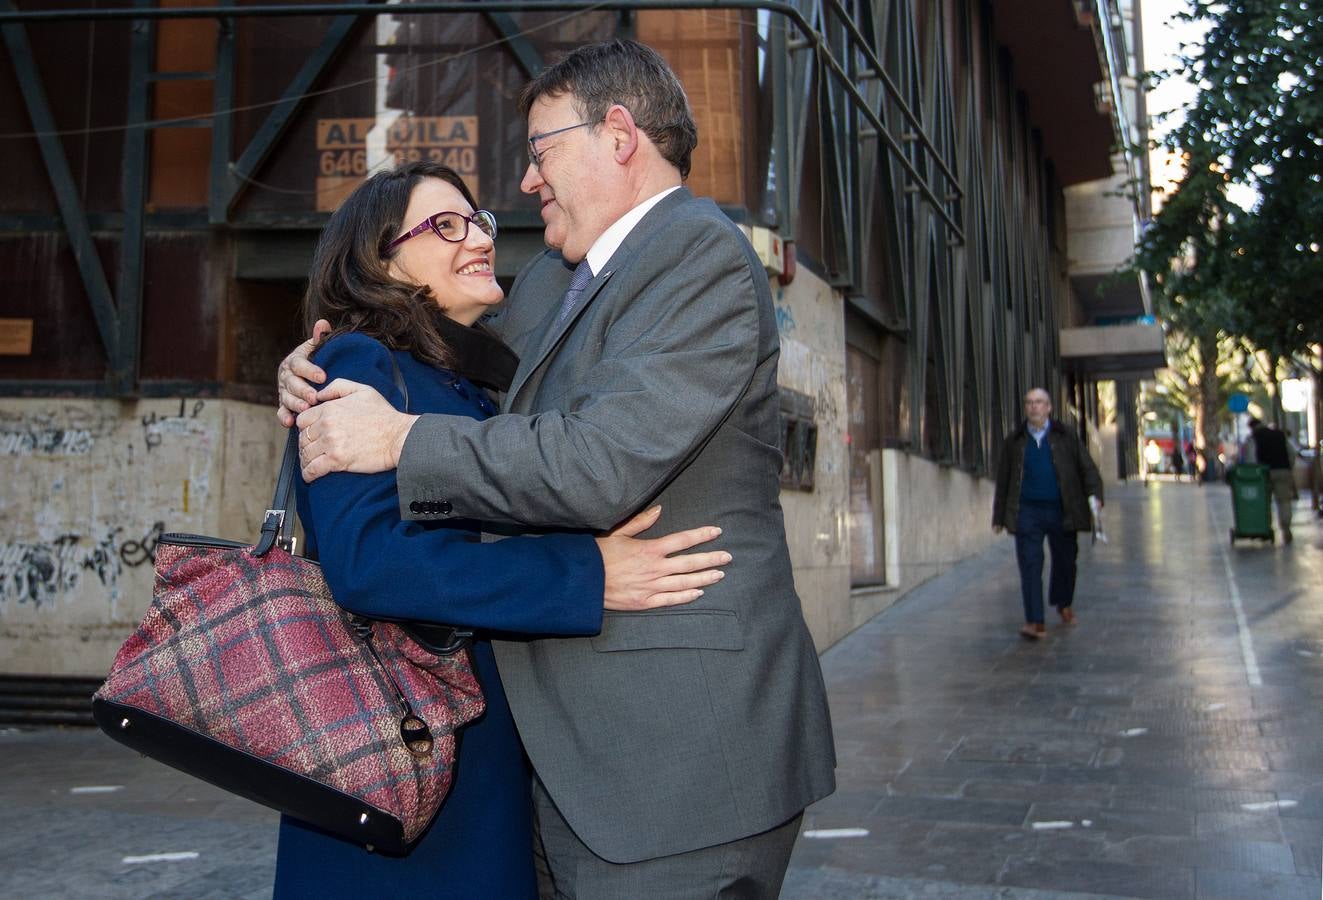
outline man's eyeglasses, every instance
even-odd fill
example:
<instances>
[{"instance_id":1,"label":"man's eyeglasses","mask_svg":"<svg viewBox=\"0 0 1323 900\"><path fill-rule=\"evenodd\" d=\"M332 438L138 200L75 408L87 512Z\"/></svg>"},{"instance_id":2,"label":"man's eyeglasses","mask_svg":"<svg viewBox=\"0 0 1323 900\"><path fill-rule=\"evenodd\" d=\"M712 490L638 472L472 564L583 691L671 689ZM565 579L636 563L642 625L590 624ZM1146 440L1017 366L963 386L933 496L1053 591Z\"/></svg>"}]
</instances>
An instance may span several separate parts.
<instances>
[{"instance_id":1,"label":"man's eyeglasses","mask_svg":"<svg viewBox=\"0 0 1323 900\"><path fill-rule=\"evenodd\" d=\"M467 240L470 222L490 238L494 239L499 231L494 213L480 208L470 216L451 211L444 211L433 214L406 233L393 240L386 248L387 254L405 241L430 229L442 240L453 243L460 243Z\"/></svg>"},{"instance_id":2,"label":"man's eyeglasses","mask_svg":"<svg viewBox=\"0 0 1323 900\"><path fill-rule=\"evenodd\" d=\"M543 133L533 135L528 138L528 156L530 164L536 169L540 169L540 164L544 151L540 153L537 148L537 142L549 137L582 127L595 125L599 123L587 121L568 126Z\"/></svg>"}]
</instances>

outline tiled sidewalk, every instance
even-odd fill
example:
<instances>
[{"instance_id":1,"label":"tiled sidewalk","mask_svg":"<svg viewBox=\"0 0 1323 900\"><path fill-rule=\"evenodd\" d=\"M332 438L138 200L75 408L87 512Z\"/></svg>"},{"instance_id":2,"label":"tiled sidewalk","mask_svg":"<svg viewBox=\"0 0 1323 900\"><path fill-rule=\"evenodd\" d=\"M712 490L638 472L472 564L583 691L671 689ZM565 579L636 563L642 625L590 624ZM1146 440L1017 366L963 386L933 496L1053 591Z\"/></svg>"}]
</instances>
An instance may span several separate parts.
<instances>
[{"instance_id":1,"label":"tiled sidewalk","mask_svg":"<svg viewBox=\"0 0 1323 900\"><path fill-rule=\"evenodd\" d=\"M1049 639L1032 644L1015 635L1021 619L1017 571L1010 539L915 591L824 655L840 757L838 793L808 810L806 830L866 829L867 835L800 839L783 896L787 898L1019 898L1112 897L1318 900L1323 839L1323 607L1323 531L1300 504L1293 546L1229 545L1230 503L1226 487L1164 483L1120 489L1107 505L1111 545L1081 543L1077 625L1067 629L1049 619Z\"/></svg>"},{"instance_id":2,"label":"tiled sidewalk","mask_svg":"<svg viewBox=\"0 0 1323 900\"><path fill-rule=\"evenodd\" d=\"M1323 529L1299 507L1294 546L1228 545L1229 501L1226 487L1167 484L1121 489L1108 503L1110 546L1082 545L1077 627L1050 627L1048 640L1031 645L1018 637L1018 584L1010 539L926 584L828 652L824 657L837 731L840 790L807 812L806 830L861 829L864 837L800 838L783 897L801 900L1143 897L1290 900L1319 898L1323 815L1323 581ZM275 817L267 811L138 757L90 730L0 731L0 898L267 898L274 873Z\"/></svg>"}]
</instances>

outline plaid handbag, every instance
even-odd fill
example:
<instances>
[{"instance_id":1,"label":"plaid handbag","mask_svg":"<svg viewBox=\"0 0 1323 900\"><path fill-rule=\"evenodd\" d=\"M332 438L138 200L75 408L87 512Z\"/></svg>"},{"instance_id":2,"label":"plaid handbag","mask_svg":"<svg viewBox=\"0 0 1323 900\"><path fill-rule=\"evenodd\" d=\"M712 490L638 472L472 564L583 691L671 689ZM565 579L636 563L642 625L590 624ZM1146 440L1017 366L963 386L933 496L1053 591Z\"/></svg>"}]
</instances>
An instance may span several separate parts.
<instances>
[{"instance_id":1,"label":"plaid handbag","mask_svg":"<svg viewBox=\"0 0 1323 900\"><path fill-rule=\"evenodd\" d=\"M291 555L293 477L297 469L297 435L291 430L272 506L266 514L257 545L184 534L163 534L158 544L153 602L136 631L120 649L107 679L92 699L95 721L108 736L156 760L353 841L389 852L403 853L433 820L454 779L457 730L484 712L485 702L471 663L466 634L438 626L369 621L337 607L317 562Z\"/></svg>"}]
</instances>

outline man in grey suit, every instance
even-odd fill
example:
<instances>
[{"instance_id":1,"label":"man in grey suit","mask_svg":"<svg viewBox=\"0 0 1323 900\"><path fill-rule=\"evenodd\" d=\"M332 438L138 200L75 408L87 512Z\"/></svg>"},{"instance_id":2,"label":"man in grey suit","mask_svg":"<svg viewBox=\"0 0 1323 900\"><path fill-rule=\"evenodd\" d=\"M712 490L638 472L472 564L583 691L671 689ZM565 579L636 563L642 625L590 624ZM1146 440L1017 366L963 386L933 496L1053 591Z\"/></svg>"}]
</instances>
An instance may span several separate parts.
<instances>
[{"instance_id":1,"label":"man in grey suit","mask_svg":"<svg viewBox=\"0 0 1323 900\"><path fill-rule=\"evenodd\" d=\"M597 637L498 643L497 656L512 711L535 772L535 806L550 873L546 893L574 897L776 897L805 807L834 789L834 750L820 665L796 595L779 500L778 341L767 276L741 233L710 200L694 198L682 185L698 135L682 87L659 55L635 42L617 41L582 48L538 76L525 91L530 160L521 189L539 197L548 250L524 268L495 327L522 359L500 415L484 421L398 413L366 387L332 383L309 409L311 364L297 354L282 364L282 403L315 438L303 448L304 475L397 468L402 515L408 519L467 518L534 528L610 528L652 503L661 504L660 531L717 523L735 560L696 603L646 612L607 613Z\"/></svg>"}]
</instances>

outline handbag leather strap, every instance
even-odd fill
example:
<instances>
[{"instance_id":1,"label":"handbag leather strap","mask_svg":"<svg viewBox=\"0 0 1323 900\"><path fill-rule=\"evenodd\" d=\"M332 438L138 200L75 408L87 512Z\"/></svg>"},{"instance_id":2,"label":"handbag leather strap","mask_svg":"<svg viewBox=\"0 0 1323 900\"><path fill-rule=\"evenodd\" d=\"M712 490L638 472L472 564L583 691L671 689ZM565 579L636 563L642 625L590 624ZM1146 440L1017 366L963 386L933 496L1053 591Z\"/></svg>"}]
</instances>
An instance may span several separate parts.
<instances>
[{"instance_id":1,"label":"handbag leather strap","mask_svg":"<svg viewBox=\"0 0 1323 900\"><path fill-rule=\"evenodd\" d=\"M253 556L262 557L278 544L289 548L294 522L297 511L294 505L294 478L299 471L298 429L290 427L271 503L264 515L258 540L253 551ZM409 392L394 353L390 352L389 357L391 362L394 385L403 395L403 412L409 412Z\"/></svg>"},{"instance_id":2,"label":"handbag leather strap","mask_svg":"<svg viewBox=\"0 0 1323 900\"><path fill-rule=\"evenodd\" d=\"M299 473L298 429L290 428L272 500L264 516L259 539L252 552L255 557L262 557L278 544L287 549L291 549L290 539L297 510L294 504L294 478ZM394 621L425 649L439 656L449 656L467 647L474 635L473 631L435 623L400 621L378 616L381 621ZM394 385L403 395L403 411L408 413L410 404L408 388L393 351L390 355Z\"/></svg>"}]
</instances>

